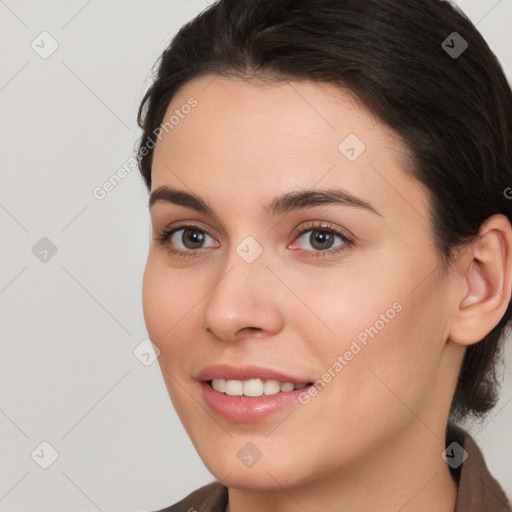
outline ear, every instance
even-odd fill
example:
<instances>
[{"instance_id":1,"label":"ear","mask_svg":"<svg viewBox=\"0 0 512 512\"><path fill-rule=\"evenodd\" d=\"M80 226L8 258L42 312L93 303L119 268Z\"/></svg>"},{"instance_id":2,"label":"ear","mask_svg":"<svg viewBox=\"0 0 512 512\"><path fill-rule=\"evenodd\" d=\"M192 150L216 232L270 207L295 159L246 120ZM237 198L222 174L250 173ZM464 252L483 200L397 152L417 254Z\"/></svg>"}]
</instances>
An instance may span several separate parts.
<instances>
[{"instance_id":1,"label":"ear","mask_svg":"<svg viewBox=\"0 0 512 512\"><path fill-rule=\"evenodd\" d=\"M478 237L469 245L455 265L460 269L456 279L462 279L455 320L451 324L449 339L454 342L461 345L471 345L483 339L499 322L505 313L511 298L512 290L512 228L509 221L504 215L497 214L488 218L481 227Z\"/></svg>"}]
</instances>

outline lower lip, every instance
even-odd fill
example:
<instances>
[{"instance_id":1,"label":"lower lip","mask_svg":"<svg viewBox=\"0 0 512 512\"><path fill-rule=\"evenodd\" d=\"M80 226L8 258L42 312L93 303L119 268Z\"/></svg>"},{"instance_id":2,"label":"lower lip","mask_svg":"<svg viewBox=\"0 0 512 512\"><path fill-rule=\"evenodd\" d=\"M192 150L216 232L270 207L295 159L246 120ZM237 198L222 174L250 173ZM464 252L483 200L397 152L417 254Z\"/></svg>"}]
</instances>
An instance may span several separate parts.
<instances>
[{"instance_id":1,"label":"lower lip","mask_svg":"<svg viewBox=\"0 0 512 512\"><path fill-rule=\"evenodd\" d=\"M204 400L211 410L217 415L229 421L245 423L251 423L256 422L282 410L294 404L298 403L298 396L305 391L307 391L310 386L287 392L281 392L274 395L264 395L260 397L232 396L214 390L207 382L202 382L201 385Z\"/></svg>"}]
</instances>

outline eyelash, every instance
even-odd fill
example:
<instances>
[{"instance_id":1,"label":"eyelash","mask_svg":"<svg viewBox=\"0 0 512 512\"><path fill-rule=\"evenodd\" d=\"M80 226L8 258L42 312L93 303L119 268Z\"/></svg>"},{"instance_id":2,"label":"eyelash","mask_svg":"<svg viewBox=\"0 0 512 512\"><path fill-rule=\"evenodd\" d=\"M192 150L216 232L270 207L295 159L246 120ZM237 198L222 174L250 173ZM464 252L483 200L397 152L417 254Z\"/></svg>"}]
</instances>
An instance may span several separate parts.
<instances>
[{"instance_id":1,"label":"eyelash","mask_svg":"<svg viewBox=\"0 0 512 512\"><path fill-rule=\"evenodd\" d=\"M353 245L354 241L346 235L342 233L331 224L324 222L319 223L313 223L305 225L295 236L294 240L298 239L304 234L310 231L326 232L339 237L342 241L343 245L334 248L321 251L316 251L300 249L295 249L302 252L311 253L310 257L319 258L331 257L349 249ZM173 234L178 231L185 229L202 233L209 234L204 230L193 224L182 224L171 229L163 230L159 236L155 239L158 244L163 247L174 256L179 257L199 257L205 249L191 249L184 251L171 248L167 243Z\"/></svg>"}]
</instances>

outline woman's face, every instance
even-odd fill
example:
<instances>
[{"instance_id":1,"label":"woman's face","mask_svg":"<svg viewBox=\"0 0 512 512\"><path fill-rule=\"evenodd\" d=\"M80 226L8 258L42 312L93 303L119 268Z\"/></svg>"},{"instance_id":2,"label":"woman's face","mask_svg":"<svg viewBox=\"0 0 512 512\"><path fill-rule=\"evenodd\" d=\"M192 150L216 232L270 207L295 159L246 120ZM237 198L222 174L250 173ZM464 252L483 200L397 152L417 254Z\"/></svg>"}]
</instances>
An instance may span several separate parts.
<instances>
[{"instance_id":1,"label":"woman's face","mask_svg":"<svg viewBox=\"0 0 512 512\"><path fill-rule=\"evenodd\" d=\"M406 150L398 138L349 95L332 86L300 81L265 84L206 75L185 85L173 99L163 123L174 117L156 145L152 170L152 192L158 191L151 208L153 234L143 282L144 314L150 338L161 352L158 360L173 404L197 451L210 471L230 487L264 489L298 486L342 472L352 478L372 461L421 455L427 443L443 446L445 423L461 357L447 342L454 299L450 273L441 269L432 240L426 191L404 171ZM172 195L164 187L182 193Z\"/></svg>"}]
</instances>

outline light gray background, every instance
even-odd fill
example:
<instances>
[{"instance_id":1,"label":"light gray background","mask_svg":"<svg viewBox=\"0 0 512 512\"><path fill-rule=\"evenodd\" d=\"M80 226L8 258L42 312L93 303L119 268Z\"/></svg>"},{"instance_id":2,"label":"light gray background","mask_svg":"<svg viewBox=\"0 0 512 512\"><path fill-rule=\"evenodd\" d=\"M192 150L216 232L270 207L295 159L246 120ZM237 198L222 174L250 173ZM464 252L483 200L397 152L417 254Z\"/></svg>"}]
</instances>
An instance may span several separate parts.
<instances>
[{"instance_id":1,"label":"light gray background","mask_svg":"<svg viewBox=\"0 0 512 512\"><path fill-rule=\"evenodd\" d=\"M0 224L1 392L0 415L0 511L148 511L167 506L214 478L203 466L173 410L157 362L146 367L132 352L147 336L141 307L141 282L149 239L148 195L135 168L101 201L91 193L129 160L140 132L136 125L136 110L150 79L150 68L178 28L207 6L206 0L98 1L0 0L0 129L1 153ZM473 430L493 473L512 496L512 404L512 350L508 350L506 378L501 400L485 426ZM512 78L512 0L466 0L460 2L500 58L508 75ZM58 50L43 60L30 45L45 30L58 42ZM48 237L59 251L42 263L31 250L42 237ZM51 450L39 445L46 440L59 454L48 470L35 463L47 461Z\"/></svg>"}]
</instances>

